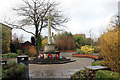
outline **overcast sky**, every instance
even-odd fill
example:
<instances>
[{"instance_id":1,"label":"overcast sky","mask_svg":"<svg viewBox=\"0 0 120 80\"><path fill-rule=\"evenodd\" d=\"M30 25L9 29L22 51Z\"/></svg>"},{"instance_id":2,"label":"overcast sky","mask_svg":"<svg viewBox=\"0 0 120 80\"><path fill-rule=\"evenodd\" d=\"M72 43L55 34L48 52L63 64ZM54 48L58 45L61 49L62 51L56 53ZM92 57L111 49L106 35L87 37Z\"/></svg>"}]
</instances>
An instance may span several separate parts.
<instances>
[{"instance_id":1,"label":"overcast sky","mask_svg":"<svg viewBox=\"0 0 120 80\"><path fill-rule=\"evenodd\" d=\"M77 34L82 33L86 34L87 37L89 37L89 33L91 29L92 36L95 37L99 37L103 30L107 27L108 27L108 25L111 19L111 17L115 15L116 13L117 15L118 9L118 1L120 0L58 0L56 1L60 2L63 10L63 14L64 12L66 16L70 17L70 21L66 24L67 28L64 30L72 32L73 34ZM14 15L12 11L12 8L16 6L16 4L17 4L21 2L21 0L1 0L0 3L0 21L2 22L5 18L9 18L14 17ZM24 34L25 40L29 40L30 42L30 37L31 35L24 32L20 30L16 30L14 29L12 30L13 34L16 33L18 35ZM47 35L47 30L43 30L42 33L43 36Z\"/></svg>"}]
</instances>

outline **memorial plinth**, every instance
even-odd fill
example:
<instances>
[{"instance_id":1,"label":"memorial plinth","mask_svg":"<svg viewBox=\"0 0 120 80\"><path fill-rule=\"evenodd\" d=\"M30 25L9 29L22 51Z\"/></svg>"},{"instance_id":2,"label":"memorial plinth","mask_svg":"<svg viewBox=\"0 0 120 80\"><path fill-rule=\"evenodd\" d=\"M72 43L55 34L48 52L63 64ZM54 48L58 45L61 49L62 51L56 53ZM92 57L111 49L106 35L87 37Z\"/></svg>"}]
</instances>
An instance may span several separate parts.
<instances>
[{"instance_id":1,"label":"memorial plinth","mask_svg":"<svg viewBox=\"0 0 120 80\"><path fill-rule=\"evenodd\" d=\"M44 52L51 52L55 51L55 45L53 44L46 44L44 48Z\"/></svg>"}]
</instances>

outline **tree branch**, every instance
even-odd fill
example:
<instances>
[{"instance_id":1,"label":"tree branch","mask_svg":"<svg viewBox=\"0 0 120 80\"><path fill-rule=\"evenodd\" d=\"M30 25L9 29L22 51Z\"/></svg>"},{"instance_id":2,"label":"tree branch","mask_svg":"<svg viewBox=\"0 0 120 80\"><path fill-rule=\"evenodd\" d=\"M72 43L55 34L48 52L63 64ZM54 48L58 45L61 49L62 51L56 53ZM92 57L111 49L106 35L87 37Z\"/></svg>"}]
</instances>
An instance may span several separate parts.
<instances>
[{"instance_id":1,"label":"tree branch","mask_svg":"<svg viewBox=\"0 0 120 80\"><path fill-rule=\"evenodd\" d=\"M19 26L12 23L9 23L5 21L6 24L12 26L12 28L21 29L26 32L29 33L33 34L34 36L35 34L29 31L28 31L21 27L25 25L25 24Z\"/></svg>"},{"instance_id":2,"label":"tree branch","mask_svg":"<svg viewBox=\"0 0 120 80\"><path fill-rule=\"evenodd\" d=\"M35 34L31 32L24 29L25 28L19 28L28 33L34 34L33 35L35 36Z\"/></svg>"}]
</instances>

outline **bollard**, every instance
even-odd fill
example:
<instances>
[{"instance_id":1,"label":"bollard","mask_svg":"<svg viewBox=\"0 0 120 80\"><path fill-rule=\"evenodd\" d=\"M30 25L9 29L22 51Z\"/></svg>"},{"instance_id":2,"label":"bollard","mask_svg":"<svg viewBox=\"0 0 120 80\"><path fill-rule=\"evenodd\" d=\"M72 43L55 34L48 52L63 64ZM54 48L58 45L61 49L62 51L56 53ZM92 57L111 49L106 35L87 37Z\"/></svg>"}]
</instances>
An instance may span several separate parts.
<instances>
[{"instance_id":1,"label":"bollard","mask_svg":"<svg viewBox=\"0 0 120 80\"><path fill-rule=\"evenodd\" d=\"M29 63L28 59L28 55L21 55L17 57L17 62L18 64L22 63L26 65L27 66L27 70L25 71L27 71L25 76L25 80L29 80L29 67L28 63Z\"/></svg>"}]
</instances>

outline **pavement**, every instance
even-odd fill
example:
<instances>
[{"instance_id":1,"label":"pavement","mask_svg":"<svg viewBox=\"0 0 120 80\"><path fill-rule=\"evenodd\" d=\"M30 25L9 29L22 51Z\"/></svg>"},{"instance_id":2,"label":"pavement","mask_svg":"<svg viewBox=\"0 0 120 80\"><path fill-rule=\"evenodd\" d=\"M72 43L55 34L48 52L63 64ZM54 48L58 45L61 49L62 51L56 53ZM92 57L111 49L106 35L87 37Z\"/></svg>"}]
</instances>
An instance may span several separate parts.
<instances>
[{"instance_id":1,"label":"pavement","mask_svg":"<svg viewBox=\"0 0 120 80\"><path fill-rule=\"evenodd\" d=\"M39 64L41 65L37 64L30 64L29 67L29 74L30 78L70 78L71 75L75 73L75 72L80 70L84 68L84 66L90 66L93 60L89 58L74 58L77 60L74 62L72 62L64 64L45 64L43 65Z\"/></svg>"},{"instance_id":2,"label":"pavement","mask_svg":"<svg viewBox=\"0 0 120 80\"><path fill-rule=\"evenodd\" d=\"M74 58L72 57L72 53L61 53L62 56L63 54L63 56L71 58L76 60L77 61L63 64L29 64L29 76L31 80L38 79L38 80L41 79L39 80L44 79L50 79L48 78L53 79L58 79L63 78L61 79L65 78L63 79L69 79L71 75L75 73L75 72L81 70L82 68L83 70L85 66L90 66L91 64L94 60L90 58ZM8 61L17 61L17 59L8 59Z\"/></svg>"},{"instance_id":3,"label":"pavement","mask_svg":"<svg viewBox=\"0 0 120 80\"><path fill-rule=\"evenodd\" d=\"M74 62L72 62L64 64L30 64L29 67L29 75L31 79L40 78L44 78L42 79L47 78L56 78L54 79L58 78L57 79L63 78L61 79L65 78L63 79L69 79L71 75L75 73L75 72L81 70L82 68L83 70L85 66L90 66L91 64L94 60L90 58L74 58L72 57L72 53L68 53L64 52L65 53L59 53L63 56L67 57L77 60Z\"/></svg>"}]
</instances>

